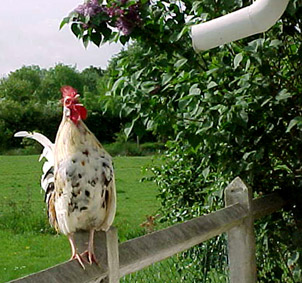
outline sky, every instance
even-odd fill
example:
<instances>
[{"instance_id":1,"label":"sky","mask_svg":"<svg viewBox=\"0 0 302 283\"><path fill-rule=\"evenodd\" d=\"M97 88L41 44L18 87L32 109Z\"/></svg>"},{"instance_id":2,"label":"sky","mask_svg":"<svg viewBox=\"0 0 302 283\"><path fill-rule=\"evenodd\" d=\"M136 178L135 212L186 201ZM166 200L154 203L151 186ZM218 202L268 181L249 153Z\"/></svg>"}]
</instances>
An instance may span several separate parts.
<instances>
[{"instance_id":1,"label":"sky","mask_svg":"<svg viewBox=\"0 0 302 283\"><path fill-rule=\"evenodd\" d=\"M74 66L79 70L91 66L106 68L108 61L112 56L120 51L121 47L119 44L106 44L98 48L91 43L86 50L81 41L76 38L71 31L69 26L65 25L62 30L59 30L59 26L63 18L70 12L85 0L5 0L0 7L0 77L6 76L11 72L24 66L33 65L38 65L43 68L47 68L52 67L59 63Z\"/></svg>"}]
</instances>

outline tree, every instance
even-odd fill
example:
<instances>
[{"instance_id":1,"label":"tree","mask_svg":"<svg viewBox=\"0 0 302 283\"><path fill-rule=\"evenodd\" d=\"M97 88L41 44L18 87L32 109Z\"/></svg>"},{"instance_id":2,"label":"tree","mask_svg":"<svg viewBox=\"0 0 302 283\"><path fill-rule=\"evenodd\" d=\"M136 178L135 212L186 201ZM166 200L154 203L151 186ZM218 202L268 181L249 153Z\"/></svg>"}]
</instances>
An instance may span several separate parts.
<instances>
[{"instance_id":1,"label":"tree","mask_svg":"<svg viewBox=\"0 0 302 283\"><path fill-rule=\"evenodd\" d=\"M32 87L33 90L39 87L42 79L44 75L45 71L46 70L41 70L39 66L34 65L32 66L24 66L14 72L10 73L10 78L13 79L18 79L23 81L27 81L31 83Z\"/></svg>"},{"instance_id":2,"label":"tree","mask_svg":"<svg viewBox=\"0 0 302 283\"><path fill-rule=\"evenodd\" d=\"M257 235L260 281L270 280L275 282L301 280L301 243L296 236L301 230L301 167L301 131L302 127L301 102L302 79L300 70L302 50L301 22L302 3L298 0L291 1L284 16L270 31L199 54L193 53L188 32L190 24L213 18L250 4L252 1L209 1L107 1L107 5L94 1L88 1L63 20L63 25L70 21L72 32L86 44L90 41L98 45L104 41L118 40L124 43L131 39L137 42L136 46L121 55L111 73L113 78L108 84L112 96L122 110L131 113L132 121L128 130L133 129L136 122L141 120L145 127L161 135L167 130L168 140L164 166L154 169L155 179L160 186L164 220L173 222L180 221L214 210L223 205L222 189L238 174L253 187L256 195L278 190L288 196L295 204L288 213L282 212L260 221ZM191 263L200 255L207 256L208 260L205 264L205 270L198 272L199 265L195 265L196 271L194 280L205 280L198 275L206 272L206 279L212 274L211 269L224 272L225 258L217 248L223 246L212 241L184 255L185 261Z\"/></svg>"},{"instance_id":3,"label":"tree","mask_svg":"<svg viewBox=\"0 0 302 283\"><path fill-rule=\"evenodd\" d=\"M13 100L23 104L26 104L30 98L35 95L35 90L40 86L43 72L40 68L36 66L32 66L26 67L25 66L20 69L14 72L10 73L9 78L5 78L1 79L0 86L0 97Z\"/></svg>"},{"instance_id":4,"label":"tree","mask_svg":"<svg viewBox=\"0 0 302 283\"><path fill-rule=\"evenodd\" d=\"M90 66L89 68L84 69L81 73L81 78L83 82L83 83L90 92L97 93L97 86L98 82L103 75L103 71L102 69Z\"/></svg>"},{"instance_id":5,"label":"tree","mask_svg":"<svg viewBox=\"0 0 302 283\"><path fill-rule=\"evenodd\" d=\"M80 73L73 67L61 64L59 64L52 68L51 68L46 72L42 82L38 90L37 95L41 101L53 100L57 100L61 96L60 92L60 88L64 85L71 85L75 87L81 94L83 90L83 83L81 79Z\"/></svg>"}]
</instances>

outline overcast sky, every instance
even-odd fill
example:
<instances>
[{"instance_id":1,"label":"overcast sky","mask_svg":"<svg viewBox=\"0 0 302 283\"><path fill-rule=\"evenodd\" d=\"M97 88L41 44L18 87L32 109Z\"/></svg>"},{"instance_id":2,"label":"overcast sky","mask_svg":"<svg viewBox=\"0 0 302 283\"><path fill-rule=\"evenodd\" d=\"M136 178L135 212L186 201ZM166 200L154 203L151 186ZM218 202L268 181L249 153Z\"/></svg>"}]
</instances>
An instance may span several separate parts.
<instances>
[{"instance_id":1,"label":"overcast sky","mask_svg":"<svg viewBox=\"0 0 302 283\"><path fill-rule=\"evenodd\" d=\"M63 29L59 31L60 21L85 0L2 0L0 7L0 77L25 65L38 65L44 68L48 68L53 66L57 63L63 63L69 65L75 65L80 70L91 65L104 68L112 55L118 53L121 47L116 44L105 45L98 48L90 44L87 49L84 48L82 42L75 38L67 24Z\"/></svg>"}]
</instances>

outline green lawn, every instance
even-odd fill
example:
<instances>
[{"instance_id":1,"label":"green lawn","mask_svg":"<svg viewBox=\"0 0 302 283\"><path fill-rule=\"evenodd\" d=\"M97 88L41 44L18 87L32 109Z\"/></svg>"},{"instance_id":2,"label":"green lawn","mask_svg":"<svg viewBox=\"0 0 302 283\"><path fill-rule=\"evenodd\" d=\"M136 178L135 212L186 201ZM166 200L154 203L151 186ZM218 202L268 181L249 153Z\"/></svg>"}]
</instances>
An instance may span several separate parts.
<instances>
[{"instance_id":1,"label":"green lawn","mask_svg":"<svg viewBox=\"0 0 302 283\"><path fill-rule=\"evenodd\" d=\"M47 220L40 184L41 168L42 164L38 162L38 156L0 156L0 272L0 282L5 282L46 268L69 259L70 255L70 249L66 236L56 235L49 227ZM145 221L147 215L155 214L160 202L156 198L157 191L155 185L149 182L139 182L143 175L141 168L152 164L152 157L114 157L118 199L117 214L114 225L118 228L120 241L124 241L129 238L134 237L143 233L140 224Z\"/></svg>"}]
</instances>

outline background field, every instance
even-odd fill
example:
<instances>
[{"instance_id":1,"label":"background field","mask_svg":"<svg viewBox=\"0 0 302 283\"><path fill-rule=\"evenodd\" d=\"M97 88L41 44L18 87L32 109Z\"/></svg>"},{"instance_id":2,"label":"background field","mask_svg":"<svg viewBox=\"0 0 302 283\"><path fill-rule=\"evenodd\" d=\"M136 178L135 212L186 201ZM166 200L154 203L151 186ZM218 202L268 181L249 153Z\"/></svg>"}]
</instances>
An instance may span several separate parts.
<instances>
[{"instance_id":1,"label":"background field","mask_svg":"<svg viewBox=\"0 0 302 283\"><path fill-rule=\"evenodd\" d=\"M5 282L40 270L68 260L70 256L69 244L65 236L57 235L48 225L43 197L40 187L41 165L38 161L38 155L31 156L0 156L0 278L0 282ZM146 219L146 215L155 215L160 203L156 198L157 190L154 184L150 182L140 182L141 178L146 175L140 170L155 161L150 157L115 157L114 161L116 174L118 201L117 213L114 225L119 229L119 241L124 241L130 238L136 237L145 233L145 229L140 226ZM131 282L139 282L139 279L130 279Z\"/></svg>"}]
</instances>

